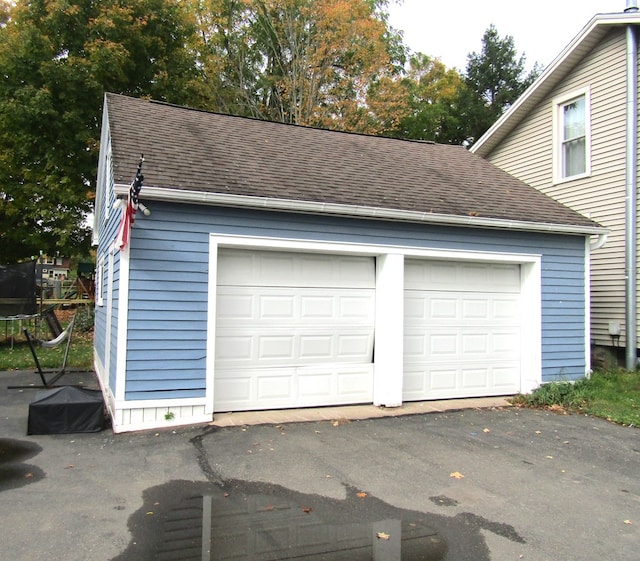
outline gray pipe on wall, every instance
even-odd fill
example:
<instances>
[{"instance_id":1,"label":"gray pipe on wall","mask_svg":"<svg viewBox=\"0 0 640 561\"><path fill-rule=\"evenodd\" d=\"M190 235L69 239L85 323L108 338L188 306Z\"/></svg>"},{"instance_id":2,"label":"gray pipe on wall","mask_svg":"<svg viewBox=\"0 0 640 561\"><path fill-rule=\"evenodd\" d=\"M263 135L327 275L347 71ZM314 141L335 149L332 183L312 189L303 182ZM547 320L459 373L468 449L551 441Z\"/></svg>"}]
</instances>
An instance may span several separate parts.
<instances>
[{"instance_id":1,"label":"gray pipe on wall","mask_svg":"<svg viewBox=\"0 0 640 561\"><path fill-rule=\"evenodd\" d=\"M626 305L625 313L626 327L626 338L625 361L627 370L635 370L637 362L637 326L636 322L637 306L636 293L637 271L637 223L637 160L638 106L637 83L638 47L635 26L631 24L626 27L627 96L626 133L626 188L625 257ZM627 0L627 11L638 11L637 0Z\"/></svg>"}]
</instances>

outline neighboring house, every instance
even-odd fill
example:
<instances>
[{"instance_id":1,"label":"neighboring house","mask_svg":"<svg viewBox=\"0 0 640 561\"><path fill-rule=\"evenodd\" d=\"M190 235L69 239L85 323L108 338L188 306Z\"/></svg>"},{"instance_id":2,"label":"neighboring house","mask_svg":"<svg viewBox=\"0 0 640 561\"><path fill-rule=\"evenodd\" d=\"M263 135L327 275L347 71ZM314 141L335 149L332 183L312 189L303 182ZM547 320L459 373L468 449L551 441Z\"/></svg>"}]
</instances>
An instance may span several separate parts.
<instances>
[{"instance_id":1,"label":"neighboring house","mask_svg":"<svg viewBox=\"0 0 640 561\"><path fill-rule=\"evenodd\" d=\"M44 255L37 261L36 268L36 273L38 280L42 278L45 282L48 280L64 280L69 278L70 268L70 258L66 257L51 257Z\"/></svg>"},{"instance_id":2,"label":"neighboring house","mask_svg":"<svg viewBox=\"0 0 640 561\"><path fill-rule=\"evenodd\" d=\"M637 207L638 35L640 28L640 16L633 1L626 12L596 15L558 56L524 94L473 146L470 150L521 180L606 227L610 232L607 243L591 254L591 321L592 343L597 346L625 346L627 368L635 369L638 344L637 281L638 238L636 233Z\"/></svg>"},{"instance_id":3,"label":"neighboring house","mask_svg":"<svg viewBox=\"0 0 640 561\"><path fill-rule=\"evenodd\" d=\"M105 97L95 214L94 241L97 245L95 364L116 432L209 421L216 412L363 403L393 407L406 401L526 393L546 381L581 378L589 371L588 290L588 252L591 237L605 233L603 228L460 147L336 132L205 112L107 93ZM115 241L123 213L115 198L127 198L142 153L144 182L139 197L151 214L138 212L129 242L121 251Z\"/></svg>"}]
</instances>

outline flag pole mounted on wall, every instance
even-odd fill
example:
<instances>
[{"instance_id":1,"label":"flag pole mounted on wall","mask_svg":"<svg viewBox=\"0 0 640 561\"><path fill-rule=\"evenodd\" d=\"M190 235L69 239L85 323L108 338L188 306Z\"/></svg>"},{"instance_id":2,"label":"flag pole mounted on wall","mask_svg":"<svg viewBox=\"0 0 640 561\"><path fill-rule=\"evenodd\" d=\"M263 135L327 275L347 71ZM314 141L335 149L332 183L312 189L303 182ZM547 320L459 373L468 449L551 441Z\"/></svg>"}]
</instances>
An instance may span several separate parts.
<instances>
[{"instance_id":1,"label":"flag pole mounted on wall","mask_svg":"<svg viewBox=\"0 0 640 561\"><path fill-rule=\"evenodd\" d=\"M147 217L151 212L139 202L139 194L143 185L144 177L142 173L142 165L145 157L141 155L136 174L134 179L130 187L127 199L127 203L123 213L116 240L116 244L119 250L124 250L129 243L130 233L135 221L135 216L139 207Z\"/></svg>"}]
</instances>

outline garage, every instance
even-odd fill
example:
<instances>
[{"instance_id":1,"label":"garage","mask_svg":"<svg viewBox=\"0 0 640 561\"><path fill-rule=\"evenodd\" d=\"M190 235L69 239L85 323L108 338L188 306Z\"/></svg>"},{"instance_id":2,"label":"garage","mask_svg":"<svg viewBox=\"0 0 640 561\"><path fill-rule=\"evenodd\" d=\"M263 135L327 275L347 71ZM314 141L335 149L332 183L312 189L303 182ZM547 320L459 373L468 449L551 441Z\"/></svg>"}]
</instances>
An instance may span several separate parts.
<instances>
[{"instance_id":1,"label":"garage","mask_svg":"<svg viewBox=\"0 0 640 561\"><path fill-rule=\"evenodd\" d=\"M589 251L603 241L607 230L458 146L409 141L310 128L213 113L107 93L105 97L96 190L94 235L97 267L94 362L115 432L211 422L217 412L358 404L397 408L409 401L527 393L546 382L583 379L590 367ZM117 232L127 230L127 205L113 205L117 199L128 200L141 153L145 158L141 200L151 213L139 213L126 245L113 242Z\"/></svg>"},{"instance_id":2,"label":"garage","mask_svg":"<svg viewBox=\"0 0 640 561\"><path fill-rule=\"evenodd\" d=\"M520 390L521 368L521 273L519 264L481 263L408 259L405 266L404 358L403 401L514 394Z\"/></svg>"},{"instance_id":3,"label":"garage","mask_svg":"<svg viewBox=\"0 0 640 561\"><path fill-rule=\"evenodd\" d=\"M375 259L371 257L228 248L218 249L217 264L214 411L229 411L317 406L353 403L371 403L373 398L373 361L375 302Z\"/></svg>"}]
</instances>

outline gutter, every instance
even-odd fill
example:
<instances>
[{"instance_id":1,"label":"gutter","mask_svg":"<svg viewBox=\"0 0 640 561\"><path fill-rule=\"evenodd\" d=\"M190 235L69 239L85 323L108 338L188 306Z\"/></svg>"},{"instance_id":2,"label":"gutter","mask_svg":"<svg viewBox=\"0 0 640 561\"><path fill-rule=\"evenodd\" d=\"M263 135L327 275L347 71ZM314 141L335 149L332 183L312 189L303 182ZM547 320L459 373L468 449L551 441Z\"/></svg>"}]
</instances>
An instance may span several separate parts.
<instances>
[{"instance_id":1,"label":"gutter","mask_svg":"<svg viewBox=\"0 0 640 561\"><path fill-rule=\"evenodd\" d=\"M274 211L283 211L313 214L342 216L464 227L503 229L517 231L600 236L608 234L608 230L602 227L530 222L514 220L440 214L375 207L264 197L215 193L189 190L162 188L145 185L142 191L145 201L155 200L165 202L246 208ZM117 196L125 196L129 193L130 185L116 184L114 188Z\"/></svg>"},{"instance_id":2,"label":"gutter","mask_svg":"<svg viewBox=\"0 0 640 561\"><path fill-rule=\"evenodd\" d=\"M635 371L637 363L637 326L636 322L637 304L637 223L637 172L638 96L637 92L638 82L638 43L634 26L630 23L626 28L627 95L626 128L626 186L625 249L625 277L626 287L625 318L626 338L625 361L627 370ZM627 7L624 12L638 12L637 0L627 0Z\"/></svg>"}]
</instances>

